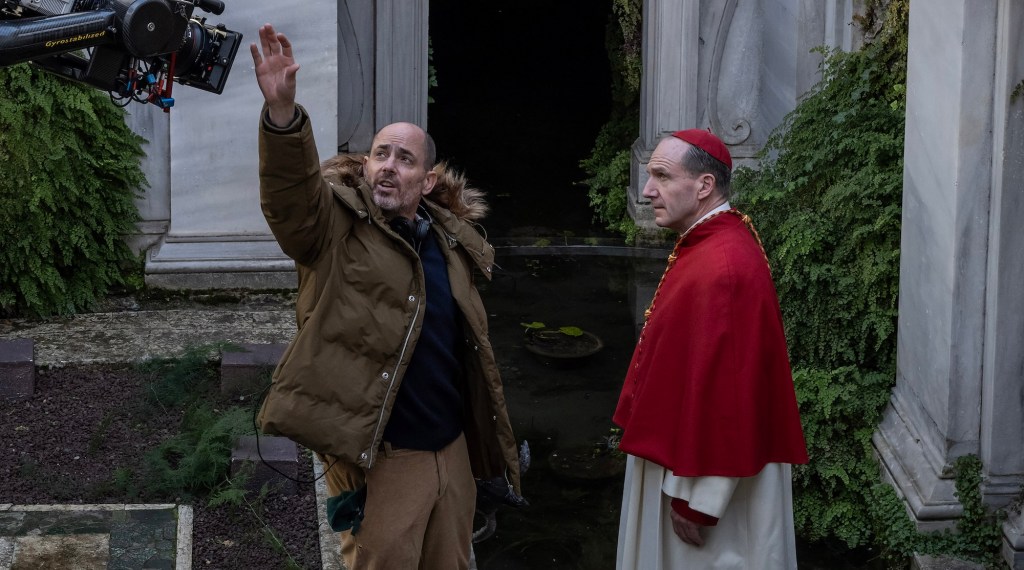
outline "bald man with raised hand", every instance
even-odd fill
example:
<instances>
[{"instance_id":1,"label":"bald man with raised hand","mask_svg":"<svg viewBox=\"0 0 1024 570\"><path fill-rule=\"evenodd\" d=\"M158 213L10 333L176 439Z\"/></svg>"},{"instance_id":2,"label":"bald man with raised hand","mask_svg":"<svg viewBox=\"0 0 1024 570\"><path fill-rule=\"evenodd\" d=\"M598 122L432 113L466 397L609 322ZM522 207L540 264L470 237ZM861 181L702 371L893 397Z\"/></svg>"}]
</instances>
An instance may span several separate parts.
<instances>
[{"instance_id":1,"label":"bald man with raised hand","mask_svg":"<svg viewBox=\"0 0 1024 570\"><path fill-rule=\"evenodd\" d=\"M333 528L341 533L342 553L349 570L469 568L477 482L500 480L508 485L510 497L520 499L518 452L505 406L500 377L487 334L487 320L474 280L491 276L494 251L473 225L487 212L481 193L465 186L465 178L435 163L437 155L430 135L412 123L393 123L378 131L366 156L339 155L320 163L308 114L296 101L297 65L289 39L268 24L259 29L259 44L251 46L257 81L265 100L259 131L261 208L282 250L295 261L298 275L297 333L275 371L272 385L257 417L263 432L286 436L317 453L327 468L328 514Z\"/></svg>"}]
</instances>

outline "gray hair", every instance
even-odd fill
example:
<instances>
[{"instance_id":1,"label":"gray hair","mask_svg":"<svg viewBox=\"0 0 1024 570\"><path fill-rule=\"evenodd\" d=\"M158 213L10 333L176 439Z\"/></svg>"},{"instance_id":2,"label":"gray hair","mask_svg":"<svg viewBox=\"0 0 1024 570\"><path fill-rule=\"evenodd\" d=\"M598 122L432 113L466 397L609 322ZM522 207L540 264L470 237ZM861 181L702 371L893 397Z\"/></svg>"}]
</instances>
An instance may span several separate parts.
<instances>
[{"instance_id":1,"label":"gray hair","mask_svg":"<svg viewBox=\"0 0 1024 570\"><path fill-rule=\"evenodd\" d=\"M731 171L726 165L695 145L688 143L689 147L682 157L681 164L682 168L691 173L699 175L704 174L711 174L715 179L715 186L720 195L727 200L731 197Z\"/></svg>"},{"instance_id":2,"label":"gray hair","mask_svg":"<svg viewBox=\"0 0 1024 570\"><path fill-rule=\"evenodd\" d=\"M423 132L425 136L424 147L424 166L427 171L432 170L436 163L436 145L434 140L430 134L424 130Z\"/></svg>"}]
</instances>

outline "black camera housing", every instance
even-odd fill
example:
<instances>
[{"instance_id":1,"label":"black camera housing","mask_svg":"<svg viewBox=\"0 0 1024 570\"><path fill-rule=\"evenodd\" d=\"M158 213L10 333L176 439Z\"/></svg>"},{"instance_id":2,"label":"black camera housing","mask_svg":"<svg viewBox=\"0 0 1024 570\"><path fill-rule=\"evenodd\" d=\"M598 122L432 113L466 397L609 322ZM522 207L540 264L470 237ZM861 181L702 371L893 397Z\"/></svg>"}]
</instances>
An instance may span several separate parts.
<instances>
[{"instance_id":1,"label":"black camera housing","mask_svg":"<svg viewBox=\"0 0 1024 570\"><path fill-rule=\"evenodd\" d=\"M219 0L0 0L0 66L28 61L48 71L110 92L115 99L155 103L166 108L174 104L170 96L172 82L218 94L222 92L243 34L229 30L222 24L213 25L192 15L195 7L219 15L225 7Z\"/></svg>"}]
</instances>

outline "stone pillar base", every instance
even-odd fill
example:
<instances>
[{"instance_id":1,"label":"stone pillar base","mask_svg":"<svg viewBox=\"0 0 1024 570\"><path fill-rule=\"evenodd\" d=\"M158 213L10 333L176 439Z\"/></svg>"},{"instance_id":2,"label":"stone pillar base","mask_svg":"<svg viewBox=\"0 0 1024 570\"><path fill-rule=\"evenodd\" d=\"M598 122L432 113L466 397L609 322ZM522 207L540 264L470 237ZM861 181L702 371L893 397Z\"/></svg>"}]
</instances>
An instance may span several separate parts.
<instances>
[{"instance_id":1,"label":"stone pillar base","mask_svg":"<svg viewBox=\"0 0 1024 570\"><path fill-rule=\"evenodd\" d=\"M1002 550L1003 558L1012 570L1024 570L1024 515L1021 511L1021 506L1017 505L1015 508L1011 508L1008 518L1002 525L1003 533L1003 546Z\"/></svg>"},{"instance_id":2,"label":"stone pillar base","mask_svg":"<svg viewBox=\"0 0 1024 570\"><path fill-rule=\"evenodd\" d=\"M963 513L963 507L956 498L954 480L942 477L928 460L921 445L921 438L916 436L899 410L898 402L894 399L884 413L883 419L872 440L882 468L882 479L893 486L905 504L909 515L920 532L929 532L955 528L955 522Z\"/></svg>"},{"instance_id":3,"label":"stone pillar base","mask_svg":"<svg viewBox=\"0 0 1024 570\"><path fill-rule=\"evenodd\" d=\"M229 238L197 238L188 240L168 238L162 243L148 252L145 265L145 284L150 287L166 289L225 289L232 288L255 289L293 289L298 285L294 262L283 253L277 243L271 239L238 240Z\"/></svg>"}]
</instances>

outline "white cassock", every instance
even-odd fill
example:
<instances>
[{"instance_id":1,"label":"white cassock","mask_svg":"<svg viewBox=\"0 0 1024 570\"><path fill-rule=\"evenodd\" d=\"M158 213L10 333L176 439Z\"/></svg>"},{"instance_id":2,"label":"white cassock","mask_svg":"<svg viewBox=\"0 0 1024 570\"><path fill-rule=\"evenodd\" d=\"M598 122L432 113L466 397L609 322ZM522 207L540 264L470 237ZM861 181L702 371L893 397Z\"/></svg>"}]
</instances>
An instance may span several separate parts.
<instances>
[{"instance_id":1,"label":"white cassock","mask_svg":"<svg viewBox=\"0 0 1024 570\"><path fill-rule=\"evenodd\" d=\"M792 502L791 469L790 464L770 463L756 476L740 478L718 477L678 477L655 463L628 454L619 531L616 570L676 570L683 569L706 570L788 570L797 568ZM719 518L717 526L702 529L705 545L697 547L685 543L673 531L670 515L672 497L688 500L692 509Z\"/></svg>"}]
</instances>

